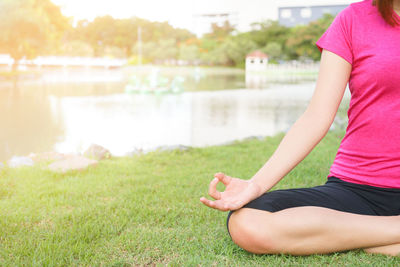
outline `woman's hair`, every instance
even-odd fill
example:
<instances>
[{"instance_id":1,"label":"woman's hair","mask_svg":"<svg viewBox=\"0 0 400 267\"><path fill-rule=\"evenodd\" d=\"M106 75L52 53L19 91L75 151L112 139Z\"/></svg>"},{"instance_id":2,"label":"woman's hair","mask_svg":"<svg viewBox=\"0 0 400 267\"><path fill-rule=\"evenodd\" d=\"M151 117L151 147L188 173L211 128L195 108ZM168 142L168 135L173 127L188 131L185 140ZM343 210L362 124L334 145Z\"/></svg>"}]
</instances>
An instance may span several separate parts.
<instances>
[{"instance_id":1,"label":"woman's hair","mask_svg":"<svg viewBox=\"0 0 400 267\"><path fill-rule=\"evenodd\" d=\"M397 22L394 15L393 4L393 0L373 0L373 5L377 6L378 9L380 13L386 22L392 26L395 26L400 25L398 21Z\"/></svg>"}]
</instances>

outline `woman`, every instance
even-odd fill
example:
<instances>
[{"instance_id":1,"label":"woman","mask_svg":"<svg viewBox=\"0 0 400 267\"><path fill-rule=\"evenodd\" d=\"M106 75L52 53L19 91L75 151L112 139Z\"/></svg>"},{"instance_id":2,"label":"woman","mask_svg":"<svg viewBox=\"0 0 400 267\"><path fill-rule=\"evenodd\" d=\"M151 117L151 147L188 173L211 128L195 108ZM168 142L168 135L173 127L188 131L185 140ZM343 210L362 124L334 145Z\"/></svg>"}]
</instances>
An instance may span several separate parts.
<instances>
[{"instance_id":1,"label":"woman","mask_svg":"<svg viewBox=\"0 0 400 267\"><path fill-rule=\"evenodd\" d=\"M200 199L202 203L212 208L229 212L227 226L233 241L242 248L252 253L305 255L327 253L362 248L367 252L400 255L400 0L365 0L350 5L338 14L329 28L316 43L322 54L319 74L313 96L305 112L289 130L272 156L260 170L248 181L217 173L209 185L209 195L216 200ZM349 123L329 173L327 183L313 188L278 190L266 193L300 162L304 159L326 134L333 121L348 82L352 96L348 112ZM215 187L220 181L226 185L225 192L218 192Z\"/></svg>"}]
</instances>

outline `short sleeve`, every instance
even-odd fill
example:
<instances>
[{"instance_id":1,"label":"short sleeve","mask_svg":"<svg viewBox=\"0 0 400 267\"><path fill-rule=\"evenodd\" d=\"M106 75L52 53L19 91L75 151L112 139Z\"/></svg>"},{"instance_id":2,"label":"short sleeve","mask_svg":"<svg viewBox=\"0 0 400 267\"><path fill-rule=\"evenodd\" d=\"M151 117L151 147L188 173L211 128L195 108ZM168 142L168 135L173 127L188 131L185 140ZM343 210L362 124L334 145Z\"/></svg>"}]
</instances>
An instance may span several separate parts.
<instances>
[{"instance_id":1,"label":"short sleeve","mask_svg":"<svg viewBox=\"0 0 400 267\"><path fill-rule=\"evenodd\" d=\"M353 64L353 54L351 32L352 34L352 22L353 18L352 7L348 6L337 15L329 27L316 43L316 45L321 53L323 49L325 49L334 53L343 58L351 64Z\"/></svg>"}]
</instances>

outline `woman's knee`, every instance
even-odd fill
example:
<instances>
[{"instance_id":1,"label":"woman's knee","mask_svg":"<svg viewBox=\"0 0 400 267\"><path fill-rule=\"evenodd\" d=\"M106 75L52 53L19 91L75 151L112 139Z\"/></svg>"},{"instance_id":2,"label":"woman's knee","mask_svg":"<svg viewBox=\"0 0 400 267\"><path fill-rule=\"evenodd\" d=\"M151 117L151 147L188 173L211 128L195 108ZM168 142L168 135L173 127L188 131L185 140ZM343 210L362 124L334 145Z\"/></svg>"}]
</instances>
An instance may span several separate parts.
<instances>
[{"instance_id":1,"label":"woman's knee","mask_svg":"<svg viewBox=\"0 0 400 267\"><path fill-rule=\"evenodd\" d=\"M232 213L228 222L228 229L232 239L238 246L250 252L260 254L269 254L278 253L276 250L276 233L272 226L269 222L268 217L272 214L268 212L246 208L242 208Z\"/></svg>"}]
</instances>

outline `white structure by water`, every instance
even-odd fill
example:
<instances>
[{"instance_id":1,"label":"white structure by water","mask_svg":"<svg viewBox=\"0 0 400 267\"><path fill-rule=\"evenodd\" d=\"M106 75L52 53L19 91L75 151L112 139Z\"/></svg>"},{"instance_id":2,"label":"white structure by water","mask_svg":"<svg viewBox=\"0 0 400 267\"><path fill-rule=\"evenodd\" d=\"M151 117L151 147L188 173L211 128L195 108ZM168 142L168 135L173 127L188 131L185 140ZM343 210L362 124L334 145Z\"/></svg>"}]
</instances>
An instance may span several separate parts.
<instances>
[{"instance_id":1,"label":"white structure by water","mask_svg":"<svg viewBox=\"0 0 400 267\"><path fill-rule=\"evenodd\" d=\"M267 69L268 61L268 56L264 53L258 50L257 50L250 53L246 56L246 61L245 66L246 72L251 71L262 71Z\"/></svg>"}]
</instances>

